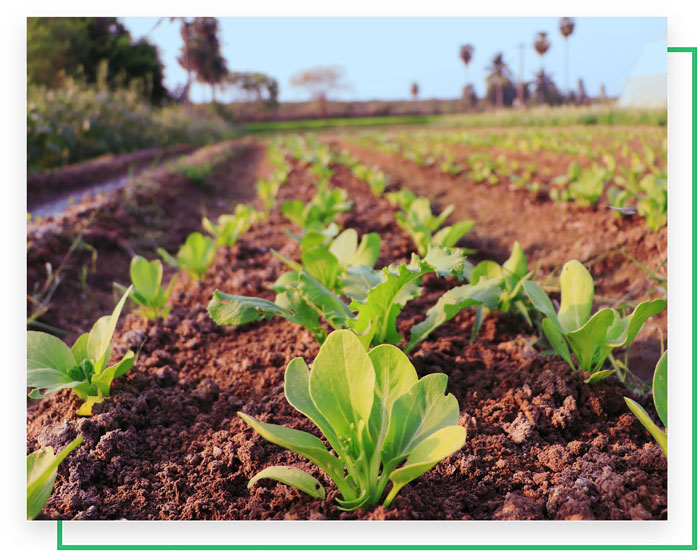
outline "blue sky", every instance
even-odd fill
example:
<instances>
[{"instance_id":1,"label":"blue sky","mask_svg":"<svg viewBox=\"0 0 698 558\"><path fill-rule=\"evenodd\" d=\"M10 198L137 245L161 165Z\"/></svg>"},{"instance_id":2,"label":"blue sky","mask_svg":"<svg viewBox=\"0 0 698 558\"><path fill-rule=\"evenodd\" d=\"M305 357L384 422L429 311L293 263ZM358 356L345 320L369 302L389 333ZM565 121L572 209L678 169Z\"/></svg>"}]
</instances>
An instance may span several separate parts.
<instances>
[{"instance_id":1,"label":"blue sky","mask_svg":"<svg viewBox=\"0 0 698 558\"><path fill-rule=\"evenodd\" d=\"M471 43L475 48L468 75L480 96L484 93L485 68L497 52L503 51L505 61L517 76L519 71L520 43L524 45L524 76L528 81L540 67L540 58L531 45L537 32L546 31L552 46L543 59L546 70L560 86L564 86L564 46L558 27L559 18L220 18L222 51L232 71L260 71L276 78L280 85L280 101L306 100L305 92L290 88L289 78L298 71L316 66L337 65L344 67L346 81L352 87L334 95L334 99L391 100L408 98L410 85L414 80L420 85L420 98L459 98L466 78L465 67L459 57L460 44ZM666 18L577 18L575 31L569 39L570 83L575 86L578 78L583 78L587 92L596 95L603 83L609 96L619 95L630 73L637 70L637 58L647 42L663 40L654 47L657 51L652 58L652 71L666 70ZM186 81L186 74L176 61L181 45L178 23L165 20L155 30L151 31L158 18L120 18L136 39L145 35L158 46L165 67L166 85L170 90ZM210 88L197 85L191 90L194 101L210 101Z\"/></svg>"}]
</instances>

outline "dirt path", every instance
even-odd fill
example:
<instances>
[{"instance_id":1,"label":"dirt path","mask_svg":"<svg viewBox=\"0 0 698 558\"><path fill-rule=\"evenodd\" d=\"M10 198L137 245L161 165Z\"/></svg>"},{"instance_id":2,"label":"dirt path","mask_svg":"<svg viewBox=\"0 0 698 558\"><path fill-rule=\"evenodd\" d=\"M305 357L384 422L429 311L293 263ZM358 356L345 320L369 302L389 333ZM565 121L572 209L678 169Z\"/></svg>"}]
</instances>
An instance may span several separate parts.
<instances>
[{"instance_id":1,"label":"dirt path","mask_svg":"<svg viewBox=\"0 0 698 558\"><path fill-rule=\"evenodd\" d=\"M240 295L274 297L268 287L285 268L269 249L297 258L298 245L283 232L290 226L277 209L284 199L309 199L315 189L309 173L296 163L268 221L255 224L234 248L221 248L203 283L181 278L175 286L174 310L166 322L150 323L131 313L120 324L113 342L117 355L144 343L141 357L129 374L115 381L110 399L95 407L93 418L75 417L79 399L68 391L51 395L29 412L27 450L43 445L62 446L80 433L86 440L60 467L55 490L45 510L45 518L59 519L659 519L666 518L666 462L660 450L623 404L624 388L613 378L591 387L572 375L558 359L540 356L528 347L533 332L509 315L490 313L475 344L468 344L474 313L466 311L431 335L411 356L420 375L444 371L461 408L460 423L469 429L465 447L404 488L389 509L340 513L332 501L338 492L317 468L298 456L263 440L234 415L239 409L262 420L319 434L311 423L288 405L282 392L285 363L300 355L310 364L319 347L310 334L300 326L276 319L235 327L219 327L210 320L205 307L214 288ZM356 180L345 168L337 167L331 184L348 189L356 210L339 218L340 225L382 234L381 264L409 257L411 241L396 225L387 201L373 197L365 183ZM262 481L251 490L245 488L250 477L269 465L296 465L318 476L329 491L326 500L316 500L280 483ZM453 282L431 278L424 283L425 297L407 307L397 325L404 334Z\"/></svg>"},{"instance_id":2,"label":"dirt path","mask_svg":"<svg viewBox=\"0 0 698 558\"><path fill-rule=\"evenodd\" d=\"M253 200L255 193L254 186L264 160L264 147L254 143L225 142L198 151L188 158L191 165L201 165L216 159L217 163L209 178L211 190L203 190L181 173L162 168L142 175L120 190L89 197L60 214L29 225L27 263L27 291L34 299L48 298L48 311L38 318L40 322L61 330L66 341L70 341L92 324L96 318L111 311L114 303L113 283L129 284L129 262L135 253L150 258L155 257L155 247L160 246L174 253L189 233L200 229L202 213L214 217L230 209L230 204ZM30 300L28 304L28 316L38 307ZM47 271L47 263L54 272L50 281ZM57 287L49 297L50 287L58 281Z\"/></svg>"},{"instance_id":3,"label":"dirt path","mask_svg":"<svg viewBox=\"0 0 698 558\"><path fill-rule=\"evenodd\" d=\"M68 205L60 202L72 197L79 201L81 197L87 193L101 188L105 192L113 188L109 186L116 182L125 183L130 175L158 165L168 160L193 152L196 148L186 145L179 145L166 148L153 148L120 155L107 155L88 161L41 173L32 174L27 177L27 208L30 213L42 216L58 213Z\"/></svg>"}]
</instances>

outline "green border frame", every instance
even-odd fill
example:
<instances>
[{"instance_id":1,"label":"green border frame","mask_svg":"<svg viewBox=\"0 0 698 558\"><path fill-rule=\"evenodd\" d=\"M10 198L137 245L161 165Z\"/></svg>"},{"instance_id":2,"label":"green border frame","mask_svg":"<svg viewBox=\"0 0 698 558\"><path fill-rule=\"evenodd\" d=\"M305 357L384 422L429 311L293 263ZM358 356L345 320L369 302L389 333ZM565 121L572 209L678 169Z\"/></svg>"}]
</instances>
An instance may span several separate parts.
<instances>
[{"instance_id":1,"label":"green border frame","mask_svg":"<svg viewBox=\"0 0 698 558\"><path fill-rule=\"evenodd\" d=\"M668 47L668 53L692 53L692 229L692 292L694 304L692 310L692 330L694 338L692 350L692 490L692 544L682 545L569 545L559 544L549 545L541 544L517 545L513 544L491 545L312 545L239 545L229 544L217 545L195 544L187 545L131 544L97 545L63 544L62 520L57 520L57 550L211 550L698 550L697 506L698 502L697 487L697 474L698 450L696 442L696 430L698 395L696 380L696 371L698 364L698 354L695 339L698 322L697 308L698 291L697 274L698 276L696 236L698 231L698 108L698 47Z\"/></svg>"}]
</instances>

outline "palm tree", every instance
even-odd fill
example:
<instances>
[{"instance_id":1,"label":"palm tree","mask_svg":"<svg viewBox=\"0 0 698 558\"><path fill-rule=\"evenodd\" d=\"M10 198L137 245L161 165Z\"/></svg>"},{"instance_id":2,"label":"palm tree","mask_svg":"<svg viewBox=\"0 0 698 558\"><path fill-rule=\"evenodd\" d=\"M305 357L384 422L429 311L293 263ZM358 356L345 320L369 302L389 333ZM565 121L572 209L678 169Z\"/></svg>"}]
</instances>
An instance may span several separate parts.
<instances>
[{"instance_id":1,"label":"palm tree","mask_svg":"<svg viewBox=\"0 0 698 558\"><path fill-rule=\"evenodd\" d=\"M474 48L471 44L461 45L460 52L460 59L464 62L466 69L466 85L469 84L468 68L474 52Z\"/></svg>"},{"instance_id":2,"label":"palm tree","mask_svg":"<svg viewBox=\"0 0 698 558\"><path fill-rule=\"evenodd\" d=\"M574 32L575 22L573 18L563 17L560 21L559 26L560 32L564 39L565 74L565 88L569 96L570 91L569 84L569 56L568 37Z\"/></svg>"},{"instance_id":3,"label":"palm tree","mask_svg":"<svg viewBox=\"0 0 698 558\"><path fill-rule=\"evenodd\" d=\"M495 90L496 106L500 109L503 105L503 91L506 84L511 82L511 72L503 59L503 54L500 52L494 57L490 66L486 70L490 73L486 79L489 85L494 86Z\"/></svg>"},{"instance_id":4,"label":"palm tree","mask_svg":"<svg viewBox=\"0 0 698 558\"><path fill-rule=\"evenodd\" d=\"M547 32L538 32L533 44L535 50L540 56L541 63L540 70L542 73L544 69L543 58L545 54L550 48L550 43L547 38ZM546 99L539 94L538 97L538 101L542 104Z\"/></svg>"}]
</instances>

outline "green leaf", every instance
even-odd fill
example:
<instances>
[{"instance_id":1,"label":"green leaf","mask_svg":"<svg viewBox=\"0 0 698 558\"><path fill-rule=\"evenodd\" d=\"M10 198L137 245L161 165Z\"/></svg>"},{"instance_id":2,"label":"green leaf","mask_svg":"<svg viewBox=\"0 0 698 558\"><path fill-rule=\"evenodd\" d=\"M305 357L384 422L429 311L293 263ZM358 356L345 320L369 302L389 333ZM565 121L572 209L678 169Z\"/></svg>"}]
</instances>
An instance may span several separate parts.
<instances>
[{"instance_id":1,"label":"green leaf","mask_svg":"<svg viewBox=\"0 0 698 558\"><path fill-rule=\"evenodd\" d=\"M83 380L75 380L68 375L68 371L77 365L72 352L60 339L49 334L41 332L29 331L27 335L27 387L36 388L28 395L32 398L42 398L47 394L65 388L73 388L81 384Z\"/></svg>"},{"instance_id":2,"label":"green leaf","mask_svg":"<svg viewBox=\"0 0 698 558\"><path fill-rule=\"evenodd\" d=\"M288 200L283 202L281 210L284 217L290 221L302 227L305 227L305 212L306 206L304 202L300 200Z\"/></svg>"},{"instance_id":3,"label":"green leaf","mask_svg":"<svg viewBox=\"0 0 698 558\"><path fill-rule=\"evenodd\" d=\"M339 267L338 259L326 248L322 246L318 246L303 252L301 259L304 266L308 273L319 281L330 290L333 290L336 283Z\"/></svg>"},{"instance_id":4,"label":"green leaf","mask_svg":"<svg viewBox=\"0 0 698 558\"><path fill-rule=\"evenodd\" d=\"M52 447L41 448L27 456L27 519L31 520L40 514L51 494L54 486L58 467L63 460L77 447L82 443L83 437L79 436L59 453L55 455Z\"/></svg>"},{"instance_id":5,"label":"green leaf","mask_svg":"<svg viewBox=\"0 0 698 558\"><path fill-rule=\"evenodd\" d=\"M425 320L412 326L410 333L410 339L405 347L405 351L409 352L420 342L425 339L439 326L455 317L462 310L471 306L482 304L490 308L496 308L501 291L498 278L491 279L481 280L476 284L458 286L448 291L441 296L435 305L428 310Z\"/></svg>"},{"instance_id":6,"label":"green leaf","mask_svg":"<svg viewBox=\"0 0 698 558\"><path fill-rule=\"evenodd\" d=\"M342 443L348 446L358 443L362 428L369 423L375 385L375 371L366 350L353 332L347 330L333 331L324 342L313 364L309 382L310 395L319 412L326 418Z\"/></svg>"},{"instance_id":7,"label":"green leaf","mask_svg":"<svg viewBox=\"0 0 698 558\"><path fill-rule=\"evenodd\" d=\"M54 336L43 332L29 331L27 334L27 357L28 379L38 374L42 374L46 372L66 372L77 364L71 349L62 341Z\"/></svg>"},{"instance_id":8,"label":"green leaf","mask_svg":"<svg viewBox=\"0 0 698 558\"><path fill-rule=\"evenodd\" d=\"M443 228L434 234L431 242L436 245L450 248L456 245L458 241L470 231L475 224L475 221L469 220L464 220Z\"/></svg>"},{"instance_id":9,"label":"green leaf","mask_svg":"<svg viewBox=\"0 0 698 558\"><path fill-rule=\"evenodd\" d=\"M397 398L393 406L388 429L382 449L382 460L384 464L384 470L391 471L416 448L419 443L433 433L447 426L457 425L460 414L458 404L453 394L445 395L448 378L445 374L429 374L412 386L408 392Z\"/></svg>"},{"instance_id":10,"label":"green leaf","mask_svg":"<svg viewBox=\"0 0 698 558\"><path fill-rule=\"evenodd\" d=\"M142 296L147 301L153 301L157 296L161 286L163 271L161 260L154 260L150 262L141 256L137 255L131 260L130 269L130 275L135 291Z\"/></svg>"},{"instance_id":11,"label":"green leaf","mask_svg":"<svg viewBox=\"0 0 698 558\"><path fill-rule=\"evenodd\" d=\"M567 339L576 357L581 369L590 372L593 370L595 362L594 359L595 353L600 350L602 344L606 338L607 331L613 322L614 318L615 310L607 308L596 313L578 329L567 333Z\"/></svg>"},{"instance_id":12,"label":"green leaf","mask_svg":"<svg viewBox=\"0 0 698 558\"><path fill-rule=\"evenodd\" d=\"M80 406L76 412L77 416L92 416L92 409L95 404L98 404L103 402L105 398L101 395L87 395L84 399L84 403Z\"/></svg>"},{"instance_id":13,"label":"green leaf","mask_svg":"<svg viewBox=\"0 0 698 558\"><path fill-rule=\"evenodd\" d=\"M578 329L587 322L591 311L594 293L594 286L593 279L587 269L578 260L571 260L564 265L560 276L561 298L560 310L558 314L559 321L565 331L570 332Z\"/></svg>"},{"instance_id":14,"label":"green leaf","mask_svg":"<svg viewBox=\"0 0 698 558\"><path fill-rule=\"evenodd\" d=\"M217 244L209 237L204 235L197 231L189 235L184 243L179 249L177 256L178 266L190 275L194 280L200 280L206 272L212 263L217 251Z\"/></svg>"},{"instance_id":15,"label":"green leaf","mask_svg":"<svg viewBox=\"0 0 698 558\"><path fill-rule=\"evenodd\" d=\"M566 331L562 327L559 321L554 307L549 297L538 284L529 280L523 282L523 287L533 306L540 312L550 319L553 325L562 332Z\"/></svg>"},{"instance_id":16,"label":"green leaf","mask_svg":"<svg viewBox=\"0 0 698 558\"><path fill-rule=\"evenodd\" d=\"M379 235L375 232L371 232L363 235L359 246L349 263L352 267L361 266L365 266L372 269L379 257L381 246L381 240Z\"/></svg>"},{"instance_id":17,"label":"green leaf","mask_svg":"<svg viewBox=\"0 0 698 558\"><path fill-rule=\"evenodd\" d=\"M438 463L445 458L461 449L465 443L466 429L460 426L448 426L437 431L425 439L410 453L404 466L392 472L389 477L393 484L392 488L384 502L384 506L389 506L399 490L407 484L432 468Z\"/></svg>"},{"instance_id":18,"label":"green leaf","mask_svg":"<svg viewBox=\"0 0 698 558\"><path fill-rule=\"evenodd\" d=\"M110 316L104 316L97 320L90 332L87 342L87 353L95 366L95 370L98 374L108 359L106 355L121 312L125 302L133 287L129 287L120 299Z\"/></svg>"},{"instance_id":19,"label":"green leaf","mask_svg":"<svg viewBox=\"0 0 698 558\"><path fill-rule=\"evenodd\" d=\"M397 317L406 303L419 294L419 286L417 282L422 276L430 271L429 267L421 266L416 269L401 263L396 269L385 268L381 273L382 281L368 292L364 302L354 301L350 307L358 312L355 319L352 323L352 328L366 337L369 344L387 343L396 344L400 341L401 337L396 328L396 321Z\"/></svg>"},{"instance_id":20,"label":"green leaf","mask_svg":"<svg viewBox=\"0 0 698 558\"><path fill-rule=\"evenodd\" d=\"M281 316L286 318L288 313L286 309L279 306L273 302L268 300L256 297L248 297L228 294L215 290L207 309L209 314L213 321L220 325L242 325L267 318L271 316Z\"/></svg>"},{"instance_id":21,"label":"green leaf","mask_svg":"<svg viewBox=\"0 0 698 558\"><path fill-rule=\"evenodd\" d=\"M358 245L358 233L353 229L346 229L339 234L332 242L329 247L329 252L335 257L338 264L344 267L349 263L356 253Z\"/></svg>"},{"instance_id":22,"label":"green leaf","mask_svg":"<svg viewBox=\"0 0 698 558\"><path fill-rule=\"evenodd\" d=\"M108 397L110 394L110 387L113 380L127 373L133 365L135 358L133 351L128 351L124 356L122 360L116 364L106 368L101 372L93 376L91 381L99 390L102 396Z\"/></svg>"},{"instance_id":23,"label":"green leaf","mask_svg":"<svg viewBox=\"0 0 698 558\"><path fill-rule=\"evenodd\" d=\"M592 385L606 378L614 373L614 369L605 369L607 370L602 370L592 373L588 378L583 381L591 386Z\"/></svg>"},{"instance_id":24,"label":"green leaf","mask_svg":"<svg viewBox=\"0 0 698 558\"><path fill-rule=\"evenodd\" d=\"M555 327L550 319L546 317L542 321L541 326L546 337L556 354L565 360L565 361L573 371L575 367L572 361L568 346L561 332Z\"/></svg>"},{"instance_id":25,"label":"green leaf","mask_svg":"<svg viewBox=\"0 0 698 558\"><path fill-rule=\"evenodd\" d=\"M321 499L325 497L325 490L313 476L298 468L285 466L271 466L256 474L249 482L247 486L249 490L256 482L262 479L270 479L278 481L288 485L308 494L313 497Z\"/></svg>"},{"instance_id":26,"label":"green leaf","mask_svg":"<svg viewBox=\"0 0 698 558\"><path fill-rule=\"evenodd\" d=\"M462 280L463 276L463 272L467 262L461 249L451 249L438 246L429 246L429 248L423 262L432 267L437 276L442 277L446 277L455 276Z\"/></svg>"},{"instance_id":27,"label":"green leaf","mask_svg":"<svg viewBox=\"0 0 698 558\"><path fill-rule=\"evenodd\" d=\"M515 241L513 245L510 257L506 260L502 266L502 271L508 291L514 291L514 290L528 272L527 260L525 254L518 241Z\"/></svg>"},{"instance_id":28,"label":"green leaf","mask_svg":"<svg viewBox=\"0 0 698 558\"><path fill-rule=\"evenodd\" d=\"M359 303L365 303L369 292L381 282L381 273L363 265L359 265L347 269L341 276L342 288L342 294Z\"/></svg>"},{"instance_id":29,"label":"green leaf","mask_svg":"<svg viewBox=\"0 0 698 558\"><path fill-rule=\"evenodd\" d=\"M306 327L317 339L322 340L325 336L325 329L320 325L318 311L307 303L299 294L293 291L282 292L277 295L275 303L261 298L230 295L216 289L208 306L209 315L218 325L240 325L277 316Z\"/></svg>"},{"instance_id":30,"label":"green leaf","mask_svg":"<svg viewBox=\"0 0 698 558\"><path fill-rule=\"evenodd\" d=\"M333 448L341 450L342 448L336 433L328 421L317 408L310 395L310 372L302 357L297 357L289 362L285 371L284 388L285 397L294 408L313 421L327 439Z\"/></svg>"},{"instance_id":31,"label":"green leaf","mask_svg":"<svg viewBox=\"0 0 698 558\"><path fill-rule=\"evenodd\" d=\"M403 352L393 345L380 345L370 350L369 355L375 371L375 395L369 432L371 439L372 450L380 448L389 424L390 413L397 398L406 393L419 380L416 371L409 359Z\"/></svg>"},{"instance_id":32,"label":"green leaf","mask_svg":"<svg viewBox=\"0 0 698 558\"><path fill-rule=\"evenodd\" d=\"M657 413L665 428L668 426L667 401L667 350L662 355L657 363L654 373L652 387L654 403Z\"/></svg>"},{"instance_id":33,"label":"green leaf","mask_svg":"<svg viewBox=\"0 0 698 558\"><path fill-rule=\"evenodd\" d=\"M89 337L89 333L82 333L77 339L73 345L71 351L75 359L75 362L78 363L83 361L89 358L87 350L87 345Z\"/></svg>"},{"instance_id":34,"label":"green leaf","mask_svg":"<svg viewBox=\"0 0 698 558\"><path fill-rule=\"evenodd\" d=\"M623 327L620 334L614 335L612 339L607 339L606 344L612 347L617 347L629 345L635 338L642 328L645 322L652 316L660 313L666 309L666 301L663 299L654 299L656 300L642 302L636 307L631 315L621 320Z\"/></svg>"},{"instance_id":35,"label":"green leaf","mask_svg":"<svg viewBox=\"0 0 698 558\"><path fill-rule=\"evenodd\" d=\"M292 451L306 458L327 472L331 475L341 475L343 467L341 460L329 453L325 446L320 439L309 433L271 424L263 423L244 413L238 411L237 415L241 418L261 436L270 442Z\"/></svg>"},{"instance_id":36,"label":"green leaf","mask_svg":"<svg viewBox=\"0 0 698 558\"><path fill-rule=\"evenodd\" d=\"M624 397L624 399L627 405L632 412L653 437L660 447L665 455L668 456L668 440L667 433L659 428L654 422L644 408L634 400Z\"/></svg>"},{"instance_id":37,"label":"green leaf","mask_svg":"<svg viewBox=\"0 0 698 558\"><path fill-rule=\"evenodd\" d=\"M501 277L502 273L502 269L500 265L493 261L485 260L477 264L472 271L469 280L472 285L477 285L481 279L492 279Z\"/></svg>"}]
</instances>

